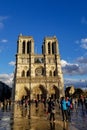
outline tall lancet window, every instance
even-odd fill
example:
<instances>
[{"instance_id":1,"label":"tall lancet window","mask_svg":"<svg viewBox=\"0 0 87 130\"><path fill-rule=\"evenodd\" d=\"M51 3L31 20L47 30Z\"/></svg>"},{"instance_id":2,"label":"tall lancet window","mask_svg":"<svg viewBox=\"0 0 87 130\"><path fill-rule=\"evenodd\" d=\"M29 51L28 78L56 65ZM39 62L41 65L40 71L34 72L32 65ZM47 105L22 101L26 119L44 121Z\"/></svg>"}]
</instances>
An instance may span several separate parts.
<instances>
[{"instance_id":1,"label":"tall lancet window","mask_svg":"<svg viewBox=\"0 0 87 130\"><path fill-rule=\"evenodd\" d=\"M25 41L23 41L22 48L22 54L25 54Z\"/></svg>"},{"instance_id":2,"label":"tall lancet window","mask_svg":"<svg viewBox=\"0 0 87 130\"><path fill-rule=\"evenodd\" d=\"M56 52L56 42L53 42L52 45L52 54L55 54Z\"/></svg>"},{"instance_id":3,"label":"tall lancet window","mask_svg":"<svg viewBox=\"0 0 87 130\"><path fill-rule=\"evenodd\" d=\"M48 44L48 54L52 53L50 51L50 41Z\"/></svg>"},{"instance_id":4,"label":"tall lancet window","mask_svg":"<svg viewBox=\"0 0 87 130\"><path fill-rule=\"evenodd\" d=\"M23 70L21 74L22 77L25 77L25 71Z\"/></svg>"},{"instance_id":5,"label":"tall lancet window","mask_svg":"<svg viewBox=\"0 0 87 130\"><path fill-rule=\"evenodd\" d=\"M31 41L28 41L27 44L27 53L31 53Z\"/></svg>"},{"instance_id":6,"label":"tall lancet window","mask_svg":"<svg viewBox=\"0 0 87 130\"><path fill-rule=\"evenodd\" d=\"M31 76L30 75L29 69L27 72L27 77Z\"/></svg>"}]
</instances>

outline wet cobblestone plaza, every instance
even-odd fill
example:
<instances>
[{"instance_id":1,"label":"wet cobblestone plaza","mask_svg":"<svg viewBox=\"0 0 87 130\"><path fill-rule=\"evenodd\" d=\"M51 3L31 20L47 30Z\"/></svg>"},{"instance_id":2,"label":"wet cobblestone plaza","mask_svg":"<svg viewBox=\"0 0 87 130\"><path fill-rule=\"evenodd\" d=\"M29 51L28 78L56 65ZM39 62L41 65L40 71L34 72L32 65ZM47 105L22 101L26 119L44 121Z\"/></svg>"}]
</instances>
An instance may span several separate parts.
<instances>
[{"instance_id":1,"label":"wet cobblestone plaza","mask_svg":"<svg viewBox=\"0 0 87 130\"><path fill-rule=\"evenodd\" d=\"M6 110L2 110L2 108L0 108L0 130L87 130L87 113L85 109L82 110L81 107L81 105L76 112L76 110L72 110L71 115L71 120L67 122L65 120L64 122L62 121L61 110L58 109L58 107L56 107L56 118L55 122L51 122L48 120L48 116L46 112L45 110L44 112L44 108L42 103L39 104L39 108L40 109L36 110L34 102L31 106L31 111L28 110L30 109L17 105L17 104L12 107L10 111L8 108L6 112ZM29 117L29 112L30 114L30 120Z\"/></svg>"}]
</instances>

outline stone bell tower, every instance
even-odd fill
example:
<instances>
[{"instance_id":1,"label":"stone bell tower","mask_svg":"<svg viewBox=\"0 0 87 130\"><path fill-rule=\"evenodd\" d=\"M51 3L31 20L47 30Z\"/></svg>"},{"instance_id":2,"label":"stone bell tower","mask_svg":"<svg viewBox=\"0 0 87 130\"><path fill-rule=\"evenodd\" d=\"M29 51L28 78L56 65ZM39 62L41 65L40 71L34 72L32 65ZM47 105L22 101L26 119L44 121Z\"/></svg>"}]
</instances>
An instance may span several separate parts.
<instances>
[{"instance_id":1,"label":"stone bell tower","mask_svg":"<svg viewBox=\"0 0 87 130\"><path fill-rule=\"evenodd\" d=\"M46 37L44 40L42 47L42 54L44 55L45 63L44 62L45 66L46 77L49 77L50 80L52 78L53 81L55 78L55 82L60 90L60 96L64 95L64 86L63 75L61 65L59 50L59 44L57 39L55 35L54 37Z\"/></svg>"}]
</instances>

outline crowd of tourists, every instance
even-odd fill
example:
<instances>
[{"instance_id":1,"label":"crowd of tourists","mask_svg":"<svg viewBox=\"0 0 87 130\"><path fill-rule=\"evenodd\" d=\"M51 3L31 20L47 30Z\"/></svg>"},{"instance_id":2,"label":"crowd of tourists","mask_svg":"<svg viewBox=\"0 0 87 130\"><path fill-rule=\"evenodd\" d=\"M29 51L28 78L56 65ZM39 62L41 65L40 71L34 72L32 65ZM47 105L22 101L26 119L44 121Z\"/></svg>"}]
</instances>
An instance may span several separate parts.
<instances>
[{"instance_id":1,"label":"crowd of tourists","mask_svg":"<svg viewBox=\"0 0 87 130\"><path fill-rule=\"evenodd\" d=\"M71 120L71 112L74 110L78 111L78 109L79 105L83 112L84 108L87 114L87 96L85 97L81 95L79 98L62 97L59 99L54 99L50 97L48 99L44 98L41 100L37 100L37 99L30 101L31 100L27 97L21 99L21 101L18 101L17 104L23 106L26 110L26 108L29 109L31 108L29 108L32 102L33 103L35 104L36 111L40 110L39 109L39 103L43 103L44 109L44 110L47 114L47 118L51 121L55 122L57 110L58 112L60 109L61 113L61 116L63 121L67 121ZM11 100L9 99L10 100L5 99L2 103L2 109L5 110L9 109L10 111L11 107Z\"/></svg>"},{"instance_id":2,"label":"crowd of tourists","mask_svg":"<svg viewBox=\"0 0 87 130\"><path fill-rule=\"evenodd\" d=\"M78 109L79 105L82 110L83 110L85 109L87 113L87 96L85 97L81 95L79 98L62 97L60 99L56 99L56 100L50 97L48 98L50 99L46 99L38 100L36 99L31 102L34 102L35 104L36 111L38 111L39 107L39 103L42 102L44 106L44 110L45 110L48 116L49 120L55 122L55 118L57 110L61 110L61 114L63 122L64 121L70 121L71 119L71 114L72 110L74 110L78 111ZM20 104L26 108L26 107L30 108L29 107L31 103L29 99L30 98L22 98L22 101L21 99Z\"/></svg>"},{"instance_id":3,"label":"crowd of tourists","mask_svg":"<svg viewBox=\"0 0 87 130\"><path fill-rule=\"evenodd\" d=\"M5 97L3 101L0 101L0 107L3 111L7 111L11 110L11 107L12 103L11 99L7 99Z\"/></svg>"}]
</instances>

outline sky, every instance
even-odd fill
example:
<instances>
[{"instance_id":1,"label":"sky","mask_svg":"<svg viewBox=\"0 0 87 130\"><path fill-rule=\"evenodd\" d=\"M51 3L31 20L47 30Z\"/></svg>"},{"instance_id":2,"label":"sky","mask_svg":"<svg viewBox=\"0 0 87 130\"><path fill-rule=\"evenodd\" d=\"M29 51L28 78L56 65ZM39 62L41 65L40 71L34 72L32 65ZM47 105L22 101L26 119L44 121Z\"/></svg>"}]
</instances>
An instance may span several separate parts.
<instances>
[{"instance_id":1,"label":"sky","mask_svg":"<svg viewBox=\"0 0 87 130\"><path fill-rule=\"evenodd\" d=\"M49 36L56 36L58 40L59 44L59 50L61 59L61 63L63 72L64 80L64 84L66 87L70 85L74 85L76 87L87 87L87 0L0 0L0 81L4 82L10 86L12 87L13 75L15 66L15 62L16 60L15 55L17 52L17 41L19 34L21 34L25 36L32 36L34 40L35 47L35 51L39 54L41 54L41 48L43 41L44 37Z\"/></svg>"}]
</instances>

